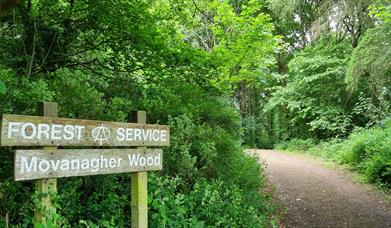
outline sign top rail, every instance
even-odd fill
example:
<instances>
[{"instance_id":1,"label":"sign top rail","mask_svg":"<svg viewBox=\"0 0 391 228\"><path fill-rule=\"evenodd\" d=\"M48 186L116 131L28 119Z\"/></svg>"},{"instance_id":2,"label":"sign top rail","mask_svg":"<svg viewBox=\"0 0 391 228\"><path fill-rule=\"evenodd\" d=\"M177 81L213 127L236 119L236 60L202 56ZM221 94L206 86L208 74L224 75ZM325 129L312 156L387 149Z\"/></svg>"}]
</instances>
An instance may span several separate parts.
<instances>
[{"instance_id":1,"label":"sign top rail","mask_svg":"<svg viewBox=\"0 0 391 228\"><path fill-rule=\"evenodd\" d=\"M165 125L140 124L136 123L118 122L113 122L94 120L87 120L50 117L3 114L1 130L1 146L97 146L112 147L135 146L170 146L170 131L169 126Z\"/></svg>"}]
</instances>

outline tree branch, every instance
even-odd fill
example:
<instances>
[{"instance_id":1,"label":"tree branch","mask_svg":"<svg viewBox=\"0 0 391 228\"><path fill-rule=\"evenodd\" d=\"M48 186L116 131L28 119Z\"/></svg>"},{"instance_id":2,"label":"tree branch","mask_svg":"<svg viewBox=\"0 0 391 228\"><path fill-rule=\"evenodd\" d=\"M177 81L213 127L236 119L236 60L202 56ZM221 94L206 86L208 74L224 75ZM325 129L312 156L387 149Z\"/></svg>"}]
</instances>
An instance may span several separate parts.
<instances>
[{"instance_id":1,"label":"tree branch","mask_svg":"<svg viewBox=\"0 0 391 228\"><path fill-rule=\"evenodd\" d=\"M193 3L197 11L199 11L212 25L213 21L210 17L209 19L209 17L206 13L199 8L195 1L196 0L192 0Z\"/></svg>"}]
</instances>

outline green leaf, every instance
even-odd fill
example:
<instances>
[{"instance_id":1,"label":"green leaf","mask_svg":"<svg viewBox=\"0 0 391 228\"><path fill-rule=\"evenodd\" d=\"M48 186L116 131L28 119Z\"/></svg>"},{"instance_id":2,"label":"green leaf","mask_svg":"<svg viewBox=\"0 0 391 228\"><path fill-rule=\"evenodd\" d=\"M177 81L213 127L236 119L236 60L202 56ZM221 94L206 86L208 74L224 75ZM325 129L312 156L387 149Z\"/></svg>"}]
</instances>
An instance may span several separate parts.
<instances>
[{"instance_id":1,"label":"green leaf","mask_svg":"<svg viewBox=\"0 0 391 228\"><path fill-rule=\"evenodd\" d=\"M0 94L4 95L6 92L6 86L4 82L0 80Z\"/></svg>"}]
</instances>

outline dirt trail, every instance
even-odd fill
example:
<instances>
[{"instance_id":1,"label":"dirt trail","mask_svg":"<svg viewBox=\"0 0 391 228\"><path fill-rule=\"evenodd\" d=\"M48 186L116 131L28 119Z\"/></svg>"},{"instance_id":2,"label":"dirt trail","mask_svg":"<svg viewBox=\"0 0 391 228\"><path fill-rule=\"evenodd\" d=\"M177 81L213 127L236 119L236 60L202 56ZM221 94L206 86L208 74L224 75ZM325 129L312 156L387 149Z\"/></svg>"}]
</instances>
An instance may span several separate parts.
<instances>
[{"instance_id":1,"label":"dirt trail","mask_svg":"<svg viewBox=\"0 0 391 228\"><path fill-rule=\"evenodd\" d=\"M381 194L372 188L362 184L354 183L352 175L345 171L339 169L327 167L320 161L307 156L291 154L268 150L255 150L254 152L264 160L267 166L266 171L267 178L276 188L277 192L277 196L282 203L288 210L287 214L283 221L286 227L355 227L359 228L364 227L391 227L391 202L386 202Z\"/></svg>"}]
</instances>

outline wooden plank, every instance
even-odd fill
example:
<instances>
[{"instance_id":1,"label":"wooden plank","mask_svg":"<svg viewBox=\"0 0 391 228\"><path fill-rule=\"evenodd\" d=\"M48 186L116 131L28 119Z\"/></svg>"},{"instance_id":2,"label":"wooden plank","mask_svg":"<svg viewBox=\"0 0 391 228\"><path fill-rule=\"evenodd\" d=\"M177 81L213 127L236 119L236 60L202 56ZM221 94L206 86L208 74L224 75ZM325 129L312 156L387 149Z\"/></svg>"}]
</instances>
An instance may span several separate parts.
<instances>
[{"instance_id":1,"label":"wooden plank","mask_svg":"<svg viewBox=\"0 0 391 228\"><path fill-rule=\"evenodd\" d=\"M51 197L57 194L57 179L52 178L50 179L41 179L36 182L36 190L39 194L41 198L39 198L39 206L35 210L35 215L34 222L40 224L45 224L47 219L47 213L55 213L56 209L53 205ZM57 103L51 102L39 102L38 105L38 114L42 116L51 117L57 117L58 113L58 107ZM57 147L43 147L44 153L51 153L57 149Z\"/></svg>"},{"instance_id":2,"label":"wooden plank","mask_svg":"<svg viewBox=\"0 0 391 228\"><path fill-rule=\"evenodd\" d=\"M17 150L15 156L14 175L16 181L49 178L80 176L134 172L141 171L162 170L162 149L153 149L139 148L137 149L63 149L50 152L43 150Z\"/></svg>"},{"instance_id":3,"label":"wooden plank","mask_svg":"<svg viewBox=\"0 0 391 228\"><path fill-rule=\"evenodd\" d=\"M132 173L131 178L131 228L148 228L148 208L147 177L147 172L135 172L137 173ZM135 122L143 124L147 123L146 122L146 111L135 111L130 114L128 121ZM141 150L146 148L140 147Z\"/></svg>"},{"instance_id":4,"label":"wooden plank","mask_svg":"<svg viewBox=\"0 0 391 228\"><path fill-rule=\"evenodd\" d=\"M135 172L137 173L132 173L131 186L131 227L135 228L139 228L148 227L148 195L147 190L147 172Z\"/></svg>"},{"instance_id":5,"label":"wooden plank","mask_svg":"<svg viewBox=\"0 0 391 228\"><path fill-rule=\"evenodd\" d=\"M157 125L102 121L90 120L71 119L50 117L29 116L4 114L2 119L1 136L1 145L4 146L120 146L169 146L170 138L170 134L169 127L165 125Z\"/></svg>"}]
</instances>

